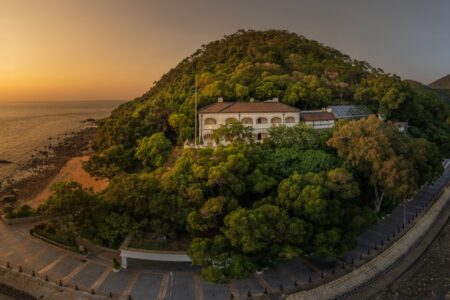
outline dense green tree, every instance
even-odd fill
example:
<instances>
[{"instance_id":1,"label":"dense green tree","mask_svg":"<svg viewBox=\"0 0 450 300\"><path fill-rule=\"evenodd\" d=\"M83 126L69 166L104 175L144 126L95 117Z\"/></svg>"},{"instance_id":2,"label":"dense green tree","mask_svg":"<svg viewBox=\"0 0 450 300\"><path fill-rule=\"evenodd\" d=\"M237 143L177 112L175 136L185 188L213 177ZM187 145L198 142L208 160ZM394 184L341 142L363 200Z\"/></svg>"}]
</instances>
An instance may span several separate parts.
<instances>
[{"instance_id":1,"label":"dense green tree","mask_svg":"<svg viewBox=\"0 0 450 300\"><path fill-rule=\"evenodd\" d=\"M192 124L192 119L194 118L190 118L184 114L180 113L174 113L172 114L171 114L168 121L169 121L169 125L177 132L179 142L183 142L190 139L194 136L194 132Z\"/></svg>"},{"instance_id":2,"label":"dense green tree","mask_svg":"<svg viewBox=\"0 0 450 300\"><path fill-rule=\"evenodd\" d=\"M192 259L193 264L203 266L202 271L202 275L208 280L214 282L226 282L233 278L246 278L253 272L258 269L258 266L250 260L247 256L236 253L236 249L233 249L228 240L221 235L217 235L213 238L194 238L191 243L189 248L188 253Z\"/></svg>"},{"instance_id":3,"label":"dense green tree","mask_svg":"<svg viewBox=\"0 0 450 300\"><path fill-rule=\"evenodd\" d=\"M228 124L222 125L217 129L213 131L213 136L216 143L227 142L225 143L230 143L234 145L241 145L251 143L254 141L253 131L252 127L245 126L240 122L231 122Z\"/></svg>"},{"instance_id":4,"label":"dense green tree","mask_svg":"<svg viewBox=\"0 0 450 300\"><path fill-rule=\"evenodd\" d=\"M435 152L430 153L430 166L432 170L425 170L425 173L419 175L415 170L416 165L418 167L424 163L420 162L415 163L410 157L411 153L405 152L404 140L404 138L394 125L388 122L382 121L373 116L363 119L346 124L334 132L333 136L327 143L336 149L339 155L354 167L367 179L373 190L374 194L374 208L377 213L380 209L385 195L396 201L400 201L409 198L420 185L420 184L433 179L441 170L437 163L439 159ZM421 146L417 143L413 143L424 150L427 146L425 145ZM417 153L417 157L425 158L428 163L428 161L425 156Z\"/></svg>"},{"instance_id":5,"label":"dense green tree","mask_svg":"<svg viewBox=\"0 0 450 300\"><path fill-rule=\"evenodd\" d=\"M59 217L69 217L71 221L77 224L81 224L86 218L90 218L98 205L98 200L95 194L90 190L83 189L83 187L78 182L63 182L59 183L56 183L50 187L51 194L47 201L39 206L38 211L42 213L44 216L52 218Z\"/></svg>"},{"instance_id":6,"label":"dense green tree","mask_svg":"<svg viewBox=\"0 0 450 300\"><path fill-rule=\"evenodd\" d=\"M269 129L270 138L268 142L269 145L274 148L289 148L297 150L318 149L325 147L325 142L329 136L328 131L319 131L311 128L303 123L300 123L293 127L281 126L273 127Z\"/></svg>"},{"instance_id":7,"label":"dense green tree","mask_svg":"<svg viewBox=\"0 0 450 300\"><path fill-rule=\"evenodd\" d=\"M415 173L416 182L419 187L426 183L430 183L436 179L443 172L442 161L443 158L439 151L438 147L434 144L422 138L416 139L412 139L406 138L405 144L399 146L401 152L407 155L413 166Z\"/></svg>"},{"instance_id":8,"label":"dense green tree","mask_svg":"<svg viewBox=\"0 0 450 300\"><path fill-rule=\"evenodd\" d=\"M335 258L340 256L353 246L350 241L346 239L341 229L336 227L329 230L322 232L318 233L314 238L313 244L314 244L315 251L314 253L319 256L331 258Z\"/></svg>"},{"instance_id":9,"label":"dense green tree","mask_svg":"<svg viewBox=\"0 0 450 300\"><path fill-rule=\"evenodd\" d=\"M120 173L125 172L132 172L136 170L138 166L138 162L135 156L135 148L127 149L122 145L115 145L106 149L101 153L90 156L89 160L83 163L83 167L87 172L96 177L111 178Z\"/></svg>"},{"instance_id":10,"label":"dense green tree","mask_svg":"<svg viewBox=\"0 0 450 300\"><path fill-rule=\"evenodd\" d=\"M143 165L151 168L160 167L166 160L170 152L172 146L170 141L161 133L156 133L149 137L145 137L138 141L138 146L136 150L136 158L142 161Z\"/></svg>"},{"instance_id":11,"label":"dense green tree","mask_svg":"<svg viewBox=\"0 0 450 300\"><path fill-rule=\"evenodd\" d=\"M279 246L283 242L283 237L280 233L285 232L288 220L288 216L286 212L282 211L279 207L270 205L265 205L252 210L243 208L235 210L225 218L225 227L224 232L225 236L233 246L240 248L245 253L251 254L252 253L264 252L271 248Z\"/></svg>"},{"instance_id":12,"label":"dense green tree","mask_svg":"<svg viewBox=\"0 0 450 300\"><path fill-rule=\"evenodd\" d=\"M128 215L124 214L121 215L113 212L108 215L99 222L97 230L97 236L102 242L104 244L112 248L118 248L122 242L128 234L133 232L138 229L138 224L131 218Z\"/></svg>"},{"instance_id":13,"label":"dense green tree","mask_svg":"<svg viewBox=\"0 0 450 300\"><path fill-rule=\"evenodd\" d=\"M287 209L291 215L304 219L320 226L338 225L342 220L343 212L341 208L342 204L341 201L347 201L355 199L359 196L359 191L358 184L354 182L350 173L343 169L336 169L326 173L310 173L303 175L296 173L281 182L278 188L278 200L281 206Z\"/></svg>"},{"instance_id":14,"label":"dense green tree","mask_svg":"<svg viewBox=\"0 0 450 300\"><path fill-rule=\"evenodd\" d=\"M411 92L407 84L403 83L398 76L392 75L394 76L375 74L366 77L361 81L361 85L355 92L354 98L358 101L369 104L374 101L378 107L378 111L385 116L389 116L391 112L397 110L406 100L411 100L412 96Z\"/></svg>"}]
</instances>

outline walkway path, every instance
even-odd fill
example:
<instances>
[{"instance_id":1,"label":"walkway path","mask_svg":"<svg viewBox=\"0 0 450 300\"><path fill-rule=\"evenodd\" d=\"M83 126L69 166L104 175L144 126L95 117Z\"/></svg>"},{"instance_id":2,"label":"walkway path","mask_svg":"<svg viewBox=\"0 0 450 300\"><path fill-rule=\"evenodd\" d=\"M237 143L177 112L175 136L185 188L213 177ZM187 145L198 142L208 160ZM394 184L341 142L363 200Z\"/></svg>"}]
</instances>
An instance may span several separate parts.
<instances>
[{"instance_id":1,"label":"walkway path","mask_svg":"<svg viewBox=\"0 0 450 300\"><path fill-rule=\"evenodd\" d=\"M272 268L261 275L255 274L245 280L234 281L227 285L208 283L199 276L198 269L186 263L166 263L130 261L129 270L116 273L112 272L110 260L106 260L99 256L95 256L87 258L61 249L29 236L28 231L31 225L23 225L7 226L0 222L0 261L5 265L7 261L14 269L22 265L23 272L30 274L34 271L37 276L48 277L49 281L59 282L72 288L76 285L81 289L89 291L94 290L96 294L119 296L125 300L130 294L134 300L146 299L189 300L229 299L232 292L235 299L247 299L248 293L261 295L265 289L274 294L273 298L282 297L282 293L291 293L312 285L324 283L330 279L333 272L338 276L350 269L352 260L362 264L366 258L372 258L374 254L373 246L381 243L388 244L387 236L402 229L403 221L403 206L399 206L392 214L373 226L358 238L358 248L350 252L339 265L312 259L305 261L295 261ZM405 207L406 218L410 219L429 202L430 198L444 187L450 178L450 171L448 167L443 176L431 186L423 188ZM343 262L346 270L340 269ZM433 206L432 210L438 210L438 206ZM359 261L361 254L364 260ZM368 247L371 253L367 255Z\"/></svg>"}]
</instances>

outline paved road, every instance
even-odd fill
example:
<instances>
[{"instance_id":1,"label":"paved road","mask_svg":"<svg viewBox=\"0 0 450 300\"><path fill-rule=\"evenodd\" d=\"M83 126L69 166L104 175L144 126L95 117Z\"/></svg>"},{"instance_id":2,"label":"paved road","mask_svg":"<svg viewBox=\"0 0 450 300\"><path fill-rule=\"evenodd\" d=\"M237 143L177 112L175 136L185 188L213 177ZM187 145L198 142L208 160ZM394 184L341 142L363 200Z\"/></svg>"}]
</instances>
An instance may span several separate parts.
<instances>
[{"instance_id":1,"label":"paved road","mask_svg":"<svg viewBox=\"0 0 450 300\"><path fill-rule=\"evenodd\" d=\"M313 284L329 277L332 272L344 272L341 268L343 262L348 270L351 266L351 262L374 256L374 246L388 243L387 237L402 228L404 218L403 213L403 206L399 206L389 215L357 238L358 244L357 248L347 254L343 260L337 263L330 263L317 259L299 260L277 266L259 275L255 274L245 280L239 280L233 281L229 284L212 284L204 281L198 274L198 269L184 263L176 263L170 264L164 263L138 262L131 260L129 270L118 273L114 273L111 268L111 261L98 256L86 258L51 245L29 236L28 231L30 225L7 226L0 222L0 261L7 262L16 267L22 266L24 272L30 273L34 270L37 275L43 277L48 276L49 280L72 286L78 285L79 288L106 295L110 293L114 296L122 295L126 296L131 295L134 300L146 299L188 300L229 299L231 292L235 299L246 299L249 291L254 295L263 293L266 288L269 292L280 294L280 287L284 292L300 288L311 280ZM446 173L431 186L423 187L411 201L405 205L406 220L413 217L425 204L433 193L441 189L450 177L450 168L447 166ZM366 254L370 248L370 257Z\"/></svg>"}]
</instances>

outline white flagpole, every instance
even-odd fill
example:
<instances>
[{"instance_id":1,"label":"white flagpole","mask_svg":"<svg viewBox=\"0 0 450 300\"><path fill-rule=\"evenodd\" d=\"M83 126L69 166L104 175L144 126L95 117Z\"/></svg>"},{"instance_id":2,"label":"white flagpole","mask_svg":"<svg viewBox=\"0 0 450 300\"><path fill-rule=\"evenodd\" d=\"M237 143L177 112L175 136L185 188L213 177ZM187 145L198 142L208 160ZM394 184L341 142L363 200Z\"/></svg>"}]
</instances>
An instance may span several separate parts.
<instances>
[{"instance_id":1,"label":"white flagpole","mask_svg":"<svg viewBox=\"0 0 450 300\"><path fill-rule=\"evenodd\" d=\"M194 141L194 147L197 148L197 124L198 122L197 117L198 119L197 112L197 73L195 73L195 131L194 136L195 134Z\"/></svg>"}]
</instances>

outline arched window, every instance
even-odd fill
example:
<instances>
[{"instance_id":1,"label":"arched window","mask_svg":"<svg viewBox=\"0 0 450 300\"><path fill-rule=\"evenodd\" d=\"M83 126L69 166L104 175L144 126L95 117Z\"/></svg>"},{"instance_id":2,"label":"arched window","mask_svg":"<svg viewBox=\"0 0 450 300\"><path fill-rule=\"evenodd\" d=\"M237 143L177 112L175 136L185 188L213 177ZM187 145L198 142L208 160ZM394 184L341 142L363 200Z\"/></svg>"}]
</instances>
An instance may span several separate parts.
<instances>
[{"instance_id":1,"label":"arched window","mask_svg":"<svg viewBox=\"0 0 450 300\"><path fill-rule=\"evenodd\" d=\"M268 122L267 118L261 117L257 119L257 124L267 124Z\"/></svg>"},{"instance_id":2,"label":"arched window","mask_svg":"<svg viewBox=\"0 0 450 300\"><path fill-rule=\"evenodd\" d=\"M228 124L234 123L238 122L237 119L233 118L229 118L225 120L225 123Z\"/></svg>"},{"instance_id":3,"label":"arched window","mask_svg":"<svg viewBox=\"0 0 450 300\"><path fill-rule=\"evenodd\" d=\"M277 117L275 117L271 119L271 123L274 124L281 124L282 122L281 118Z\"/></svg>"},{"instance_id":4,"label":"arched window","mask_svg":"<svg viewBox=\"0 0 450 300\"><path fill-rule=\"evenodd\" d=\"M213 139L213 138L212 134L208 134L210 133L204 135L204 139L205 141L209 141Z\"/></svg>"},{"instance_id":5,"label":"arched window","mask_svg":"<svg viewBox=\"0 0 450 300\"><path fill-rule=\"evenodd\" d=\"M293 117L288 117L285 119L285 123L295 123L295 118Z\"/></svg>"},{"instance_id":6,"label":"arched window","mask_svg":"<svg viewBox=\"0 0 450 300\"><path fill-rule=\"evenodd\" d=\"M204 122L205 124L206 125L216 125L217 122L216 119L212 118L207 118L207 120L206 118Z\"/></svg>"},{"instance_id":7,"label":"arched window","mask_svg":"<svg viewBox=\"0 0 450 300\"><path fill-rule=\"evenodd\" d=\"M253 120L250 118L243 118L242 120L242 124L247 125L251 125L253 124Z\"/></svg>"}]
</instances>

